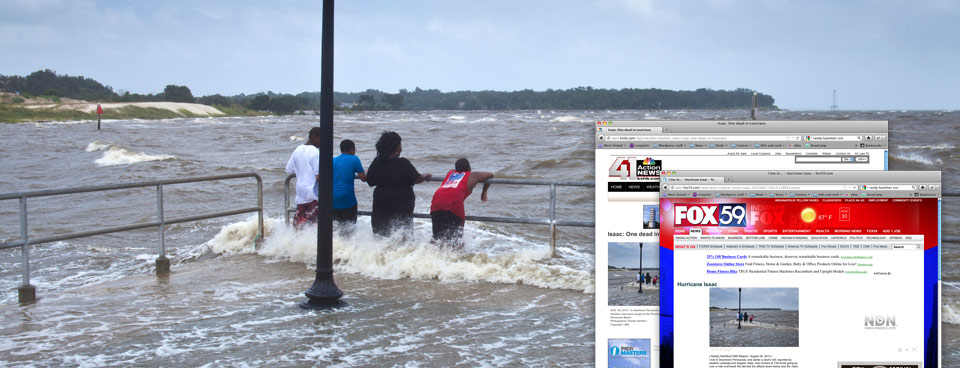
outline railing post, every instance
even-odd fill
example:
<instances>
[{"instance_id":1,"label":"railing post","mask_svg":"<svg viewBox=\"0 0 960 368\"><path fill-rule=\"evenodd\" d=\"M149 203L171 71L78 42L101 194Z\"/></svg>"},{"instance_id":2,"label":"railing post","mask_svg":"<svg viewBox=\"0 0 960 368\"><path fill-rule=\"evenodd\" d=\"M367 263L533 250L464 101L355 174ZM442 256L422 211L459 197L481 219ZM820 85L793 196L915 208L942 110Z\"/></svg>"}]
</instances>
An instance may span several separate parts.
<instances>
[{"instance_id":1,"label":"railing post","mask_svg":"<svg viewBox=\"0 0 960 368\"><path fill-rule=\"evenodd\" d=\"M552 257L557 257L556 248L556 184L550 184L550 237L551 251Z\"/></svg>"},{"instance_id":2,"label":"railing post","mask_svg":"<svg viewBox=\"0 0 960 368\"><path fill-rule=\"evenodd\" d=\"M162 184L157 184L157 200L158 218L159 224L158 228L159 248L159 255L156 261L156 271L157 275L164 275L169 273L170 267L170 260L165 255L164 223L163 204L163 195Z\"/></svg>"},{"instance_id":3,"label":"railing post","mask_svg":"<svg viewBox=\"0 0 960 368\"><path fill-rule=\"evenodd\" d=\"M29 266L29 246L27 218L26 196L22 196L20 199L20 203L21 237L24 243L21 247L22 253L22 261L23 285L18 287L18 301L21 303L28 303L36 300L36 286L30 285L29 276L30 269Z\"/></svg>"},{"instance_id":4,"label":"railing post","mask_svg":"<svg viewBox=\"0 0 960 368\"><path fill-rule=\"evenodd\" d=\"M254 243L254 251L261 244L265 235L264 232L263 207L263 186L262 179L259 175L255 176L258 186L258 209L259 207L258 216L258 233Z\"/></svg>"},{"instance_id":5,"label":"railing post","mask_svg":"<svg viewBox=\"0 0 960 368\"><path fill-rule=\"evenodd\" d=\"M284 186L284 206L283 210L284 214L285 222L286 225L290 225L289 211L290 203L289 197L290 195L290 190L289 186L290 182L290 175L285 179Z\"/></svg>"}]
</instances>

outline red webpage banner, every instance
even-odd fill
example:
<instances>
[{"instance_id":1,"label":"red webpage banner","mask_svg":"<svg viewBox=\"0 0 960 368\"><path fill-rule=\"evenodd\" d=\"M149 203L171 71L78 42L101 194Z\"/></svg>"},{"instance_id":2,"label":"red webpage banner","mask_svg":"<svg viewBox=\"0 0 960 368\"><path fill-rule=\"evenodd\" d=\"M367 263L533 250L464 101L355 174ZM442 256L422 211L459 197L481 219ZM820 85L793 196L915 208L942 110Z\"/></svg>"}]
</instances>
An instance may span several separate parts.
<instances>
[{"instance_id":1,"label":"red webpage banner","mask_svg":"<svg viewBox=\"0 0 960 368\"><path fill-rule=\"evenodd\" d=\"M924 235L924 248L929 249L937 246L938 222L938 200L934 198L896 199L826 199L804 198L661 198L661 235L660 246L674 250L673 235L688 235L691 229L699 229L703 235L847 235L856 236L879 235Z\"/></svg>"}]
</instances>

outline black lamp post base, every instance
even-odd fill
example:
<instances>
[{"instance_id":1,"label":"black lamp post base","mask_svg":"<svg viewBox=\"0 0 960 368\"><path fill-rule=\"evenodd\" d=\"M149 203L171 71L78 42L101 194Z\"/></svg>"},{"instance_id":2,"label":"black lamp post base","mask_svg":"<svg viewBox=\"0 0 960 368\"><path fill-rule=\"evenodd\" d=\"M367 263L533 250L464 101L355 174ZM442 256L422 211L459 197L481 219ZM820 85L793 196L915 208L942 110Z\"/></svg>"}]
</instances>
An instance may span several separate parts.
<instances>
[{"instance_id":1,"label":"black lamp post base","mask_svg":"<svg viewBox=\"0 0 960 368\"><path fill-rule=\"evenodd\" d=\"M328 309L335 309L345 307L349 304L339 299L328 300L314 299L306 299L299 303L299 307L303 309L321 310Z\"/></svg>"},{"instance_id":2,"label":"black lamp post base","mask_svg":"<svg viewBox=\"0 0 960 368\"><path fill-rule=\"evenodd\" d=\"M309 298L299 304L300 307L306 309L325 309L342 307L348 305L339 299L343 296L343 292L336 285L333 278L333 269L317 269L315 281L311 287L304 293Z\"/></svg>"}]
</instances>

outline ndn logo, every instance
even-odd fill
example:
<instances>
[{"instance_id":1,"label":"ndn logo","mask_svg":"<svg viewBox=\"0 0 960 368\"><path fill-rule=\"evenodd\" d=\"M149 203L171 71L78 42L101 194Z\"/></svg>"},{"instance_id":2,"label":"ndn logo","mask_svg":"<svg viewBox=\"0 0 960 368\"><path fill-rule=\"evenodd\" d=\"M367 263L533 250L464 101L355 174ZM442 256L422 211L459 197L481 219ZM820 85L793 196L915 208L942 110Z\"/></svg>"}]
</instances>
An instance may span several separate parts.
<instances>
[{"instance_id":1,"label":"ndn logo","mask_svg":"<svg viewBox=\"0 0 960 368\"><path fill-rule=\"evenodd\" d=\"M895 329L897 325L896 324L896 317L891 315L869 315L864 317L864 325L865 329Z\"/></svg>"}]
</instances>

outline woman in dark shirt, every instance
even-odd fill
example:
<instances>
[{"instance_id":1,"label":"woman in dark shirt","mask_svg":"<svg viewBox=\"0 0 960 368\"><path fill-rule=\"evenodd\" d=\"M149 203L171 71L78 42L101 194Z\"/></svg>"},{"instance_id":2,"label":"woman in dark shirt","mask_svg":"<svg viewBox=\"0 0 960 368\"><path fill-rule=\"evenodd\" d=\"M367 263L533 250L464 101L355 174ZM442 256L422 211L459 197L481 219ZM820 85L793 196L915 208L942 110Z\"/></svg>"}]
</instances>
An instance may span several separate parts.
<instances>
[{"instance_id":1,"label":"woman in dark shirt","mask_svg":"<svg viewBox=\"0 0 960 368\"><path fill-rule=\"evenodd\" d=\"M373 195L373 207L371 221L373 232L379 236L390 236L397 227L408 231L412 229L412 216L415 204L413 185L420 183L431 177L431 174L420 174L412 164L405 158L398 157L402 151L401 138L396 132L383 132L376 144L377 156L370 165L367 171L367 182L371 187L375 187Z\"/></svg>"}]
</instances>

